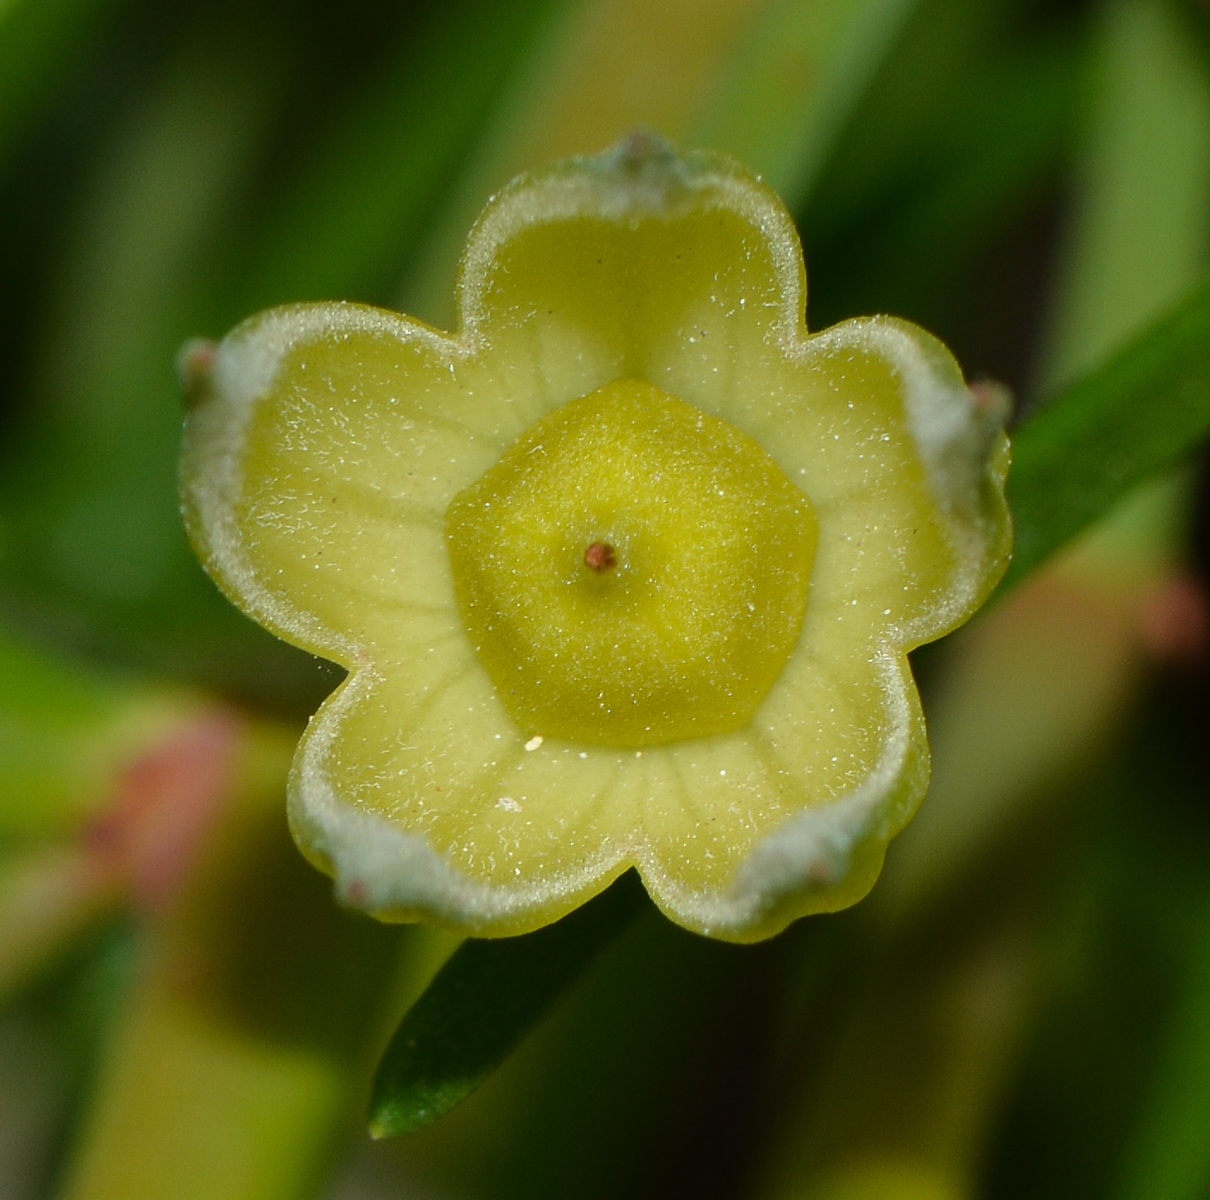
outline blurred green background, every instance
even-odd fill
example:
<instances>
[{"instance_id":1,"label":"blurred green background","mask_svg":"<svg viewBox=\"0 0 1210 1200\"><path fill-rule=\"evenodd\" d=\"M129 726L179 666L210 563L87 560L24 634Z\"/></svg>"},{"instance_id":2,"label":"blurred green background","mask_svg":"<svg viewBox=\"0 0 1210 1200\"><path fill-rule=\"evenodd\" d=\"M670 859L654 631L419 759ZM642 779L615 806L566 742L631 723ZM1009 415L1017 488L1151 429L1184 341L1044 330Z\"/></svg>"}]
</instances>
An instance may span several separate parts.
<instances>
[{"instance_id":1,"label":"blurred green background","mask_svg":"<svg viewBox=\"0 0 1210 1200\"><path fill-rule=\"evenodd\" d=\"M181 410L173 359L187 337L216 337L257 308L283 301L350 297L449 324L461 240L488 195L528 165L603 148L637 126L737 155L781 192L798 220L808 260L810 326L885 311L920 322L949 343L970 377L1007 382L1027 418L1196 292L1210 251L1210 9L1190 0L353 0L0 0L0 1197L4 1200L475 1200L603 1197L1203 1200L1210 1195L1210 493L1200 452L1136 489L1075 543L1001 597L971 628L915 656L935 753L933 789L868 901L752 948L708 943L648 912L602 955L523 1048L466 1104L419 1134L371 1144L362 1121L370 1072L389 1032L455 942L428 929L389 930L342 912L288 843L281 800L292 739L339 674L255 628L221 598L194 561L178 522L175 477Z\"/></svg>"}]
</instances>

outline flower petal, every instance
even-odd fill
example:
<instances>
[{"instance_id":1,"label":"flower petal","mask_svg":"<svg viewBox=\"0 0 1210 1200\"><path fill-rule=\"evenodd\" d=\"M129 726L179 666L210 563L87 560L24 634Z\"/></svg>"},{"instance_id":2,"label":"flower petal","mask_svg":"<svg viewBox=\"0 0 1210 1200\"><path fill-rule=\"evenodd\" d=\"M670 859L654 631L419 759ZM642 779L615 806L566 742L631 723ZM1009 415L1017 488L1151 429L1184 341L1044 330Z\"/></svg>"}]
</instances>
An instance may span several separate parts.
<instances>
[{"instance_id":1,"label":"flower petal","mask_svg":"<svg viewBox=\"0 0 1210 1200\"><path fill-rule=\"evenodd\" d=\"M985 411L940 343L907 322L884 318L855 320L809 337L804 323L805 278L797 232L775 196L726 160L703 154L681 159L641 138L597 159L579 160L527 176L499 196L471 235L461 283L465 335L508 363L531 361L544 383L545 403L534 416L623 376L642 378L740 429L761 443L816 506L822 535L813 588L825 598L848 601L879 588L887 595L887 623L898 627L905 645L917 645L955 627L984 599L1006 566L1011 531L1003 493L1003 413Z\"/></svg>"},{"instance_id":2,"label":"flower petal","mask_svg":"<svg viewBox=\"0 0 1210 1200\"><path fill-rule=\"evenodd\" d=\"M760 442L813 502L820 533L808 607L851 605L877 595L877 623L899 630L899 644L909 648L945 633L970 615L1005 570L1011 537L1009 513L1003 498L1003 476L1007 465L999 414L983 412L949 355L929 335L905 322L876 318L850 321L785 347L782 363L751 368L748 375L769 381L761 393L739 388L714 411Z\"/></svg>"},{"instance_id":3,"label":"flower petal","mask_svg":"<svg viewBox=\"0 0 1210 1200\"><path fill-rule=\"evenodd\" d=\"M739 942L770 936L799 915L852 904L874 883L886 846L923 796L929 755L905 651L960 624L992 588L1006 562L1010 526L1002 486L1008 457L998 414L967 388L949 353L920 329L886 318L847 322L813 337L805 331L805 275L795 227L775 196L737 166L710 154L679 158L651 139L635 138L609 154L540 171L511 185L488 207L469 240L460 285L461 331L449 336L388 313L342 304L279 309L244 325L223 342L187 424L184 488L188 525L209 570L244 609L287 638L352 668L310 727L295 762L289 810L298 841L349 902L389 919L431 918L485 936L519 933L558 918L636 864L661 908L686 927ZM457 611L444 525L450 501L492 467L523 432L553 409L621 379L642 379L753 437L811 501L819 532L801 636L752 721L733 733L629 750L543 739L510 718Z\"/></svg>"},{"instance_id":4,"label":"flower petal","mask_svg":"<svg viewBox=\"0 0 1210 1200\"><path fill-rule=\"evenodd\" d=\"M221 344L210 377L210 394L188 416L182 480L187 521L207 567L240 604L282 636L349 665L372 648L387 646L415 612L447 611L456 622L444 540L444 514L449 498L489 466L527 421L507 405L482 401L482 369L451 340L385 312L348 305L314 305L275 310L240 327Z\"/></svg>"},{"instance_id":5,"label":"flower petal","mask_svg":"<svg viewBox=\"0 0 1210 1200\"><path fill-rule=\"evenodd\" d=\"M460 309L466 334L510 360L530 357L553 386L552 403L567 401L618 378L639 377L678 396L675 366L679 355L699 365L712 386L728 387L747 358L758 352L774 328L801 326L806 276L793 224L775 196L726 159L702 154L679 158L666 148L640 137L597 159L578 160L529 175L497 196L472 233L464 261ZM699 395L679 396L701 406Z\"/></svg>"},{"instance_id":6,"label":"flower petal","mask_svg":"<svg viewBox=\"0 0 1210 1200\"><path fill-rule=\"evenodd\" d=\"M649 849L639 866L655 899L675 921L712 936L744 942L770 936L801 915L844 907L862 897L877 877L887 841L902 827L920 801L927 781L927 746L918 698L903 654L875 649L855 660L796 654L751 725L737 735L668 746L650 757L643 821Z\"/></svg>"},{"instance_id":7,"label":"flower petal","mask_svg":"<svg viewBox=\"0 0 1210 1200\"><path fill-rule=\"evenodd\" d=\"M291 786L291 814L296 837L318 864L336 876L338 889L347 901L388 919L435 918L482 935L513 934L547 924L601 890L634 859L638 790L631 754L529 738L512 723L465 639L436 646L422 671L409 672L404 662L358 670L315 719L300 750Z\"/></svg>"}]
</instances>

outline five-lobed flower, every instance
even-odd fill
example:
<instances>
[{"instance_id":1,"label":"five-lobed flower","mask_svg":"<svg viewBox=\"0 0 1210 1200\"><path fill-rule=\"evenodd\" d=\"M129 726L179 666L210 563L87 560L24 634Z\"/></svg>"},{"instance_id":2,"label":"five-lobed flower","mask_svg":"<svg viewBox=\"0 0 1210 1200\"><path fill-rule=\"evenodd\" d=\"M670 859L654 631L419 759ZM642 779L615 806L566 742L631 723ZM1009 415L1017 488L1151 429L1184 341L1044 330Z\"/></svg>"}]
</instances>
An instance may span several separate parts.
<instances>
[{"instance_id":1,"label":"five-lobed flower","mask_svg":"<svg viewBox=\"0 0 1210 1200\"><path fill-rule=\"evenodd\" d=\"M481 936L519 933L558 918L633 866L667 915L698 932L742 942L772 935L798 916L852 904L875 882L888 841L913 814L927 783L927 742L906 652L969 618L1004 571L1011 537L1002 489L1008 452L999 414L969 390L945 348L918 328L886 317L848 321L814 336L805 332L805 274L794 224L774 194L733 163L708 154L681 156L639 137L601 156L556 165L520 178L490 202L467 242L459 288L461 328L451 336L394 313L348 304L292 305L251 318L219 344L187 418L183 473L186 521L205 565L236 604L286 639L348 667L349 676L313 720L298 750L290 786L290 823L305 854L334 876L345 900L389 919L429 918Z\"/></svg>"}]
</instances>

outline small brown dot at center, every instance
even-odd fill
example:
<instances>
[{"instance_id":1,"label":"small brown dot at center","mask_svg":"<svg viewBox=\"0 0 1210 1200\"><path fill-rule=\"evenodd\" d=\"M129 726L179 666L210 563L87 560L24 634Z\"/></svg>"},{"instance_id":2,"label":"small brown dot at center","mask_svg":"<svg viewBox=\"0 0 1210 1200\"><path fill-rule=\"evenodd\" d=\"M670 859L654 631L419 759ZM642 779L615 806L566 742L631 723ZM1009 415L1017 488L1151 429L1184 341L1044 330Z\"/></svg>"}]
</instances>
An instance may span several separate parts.
<instances>
[{"instance_id":1,"label":"small brown dot at center","mask_svg":"<svg viewBox=\"0 0 1210 1200\"><path fill-rule=\"evenodd\" d=\"M601 573L614 568L617 564L616 550L607 543L597 541L591 544L586 550L584 556L584 564L595 572Z\"/></svg>"}]
</instances>

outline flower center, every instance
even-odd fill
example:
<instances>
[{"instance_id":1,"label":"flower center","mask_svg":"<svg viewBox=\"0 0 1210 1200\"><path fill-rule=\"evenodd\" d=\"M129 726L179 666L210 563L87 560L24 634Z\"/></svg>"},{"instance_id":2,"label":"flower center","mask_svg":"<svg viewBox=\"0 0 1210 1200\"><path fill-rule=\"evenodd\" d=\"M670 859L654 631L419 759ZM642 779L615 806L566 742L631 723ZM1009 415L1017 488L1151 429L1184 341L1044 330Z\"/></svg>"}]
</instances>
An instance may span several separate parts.
<instances>
[{"instance_id":1,"label":"flower center","mask_svg":"<svg viewBox=\"0 0 1210 1200\"><path fill-rule=\"evenodd\" d=\"M608 745L635 746L731 732L750 720L799 639L815 545L815 520L808 501L756 442L729 425L638 379L616 381L555 410L531 426L480 479L455 497L447 512L447 543L462 620L504 704L524 732Z\"/></svg>"}]
</instances>

